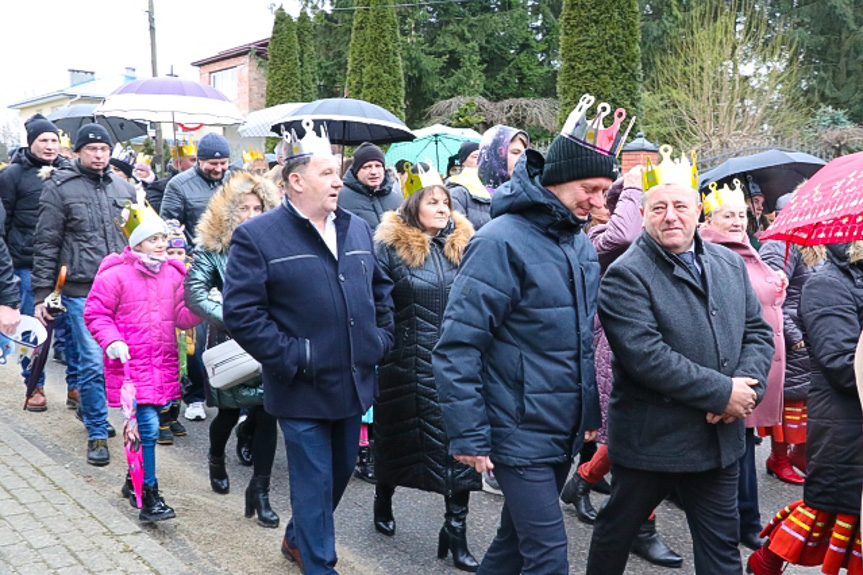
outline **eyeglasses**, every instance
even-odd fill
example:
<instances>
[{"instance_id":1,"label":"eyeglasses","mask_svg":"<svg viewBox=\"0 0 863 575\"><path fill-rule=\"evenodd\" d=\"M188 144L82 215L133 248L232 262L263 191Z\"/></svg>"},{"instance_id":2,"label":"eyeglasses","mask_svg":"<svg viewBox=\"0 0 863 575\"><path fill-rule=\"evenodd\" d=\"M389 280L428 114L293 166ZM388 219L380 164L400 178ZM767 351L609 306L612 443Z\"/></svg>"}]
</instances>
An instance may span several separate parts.
<instances>
[{"instance_id":1,"label":"eyeglasses","mask_svg":"<svg viewBox=\"0 0 863 575\"><path fill-rule=\"evenodd\" d=\"M81 150L83 151L85 150L91 153L97 154L100 153L107 154L111 152L111 148L106 145L93 144L89 144L82 147Z\"/></svg>"}]
</instances>

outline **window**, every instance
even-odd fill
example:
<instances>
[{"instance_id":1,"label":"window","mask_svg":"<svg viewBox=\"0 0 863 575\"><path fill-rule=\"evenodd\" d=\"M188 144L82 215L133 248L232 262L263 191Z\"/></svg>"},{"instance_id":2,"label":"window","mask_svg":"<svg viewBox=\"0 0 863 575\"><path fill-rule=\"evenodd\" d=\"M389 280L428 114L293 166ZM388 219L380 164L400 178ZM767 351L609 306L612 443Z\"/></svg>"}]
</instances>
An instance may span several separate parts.
<instances>
[{"instance_id":1,"label":"window","mask_svg":"<svg viewBox=\"0 0 863 575\"><path fill-rule=\"evenodd\" d=\"M236 100L238 96L238 82L237 67L233 67L227 69L211 72L209 76L210 80L210 85L223 93L230 100Z\"/></svg>"}]
</instances>

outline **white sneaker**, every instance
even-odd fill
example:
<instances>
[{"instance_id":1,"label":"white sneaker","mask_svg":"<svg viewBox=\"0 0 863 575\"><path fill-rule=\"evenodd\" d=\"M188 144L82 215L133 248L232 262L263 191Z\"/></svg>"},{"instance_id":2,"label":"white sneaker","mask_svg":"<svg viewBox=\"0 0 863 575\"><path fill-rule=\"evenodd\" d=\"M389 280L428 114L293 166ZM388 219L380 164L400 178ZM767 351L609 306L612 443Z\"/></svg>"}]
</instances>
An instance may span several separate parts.
<instances>
[{"instance_id":1,"label":"white sneaker","mask_svg":"<svg viewBox=\"0 0 863 575\"><path fill-rule=\"evenodd\" d=\"M206 419L206 414L203 402L194 402L188 405L184 413L184 417L188 420L193 421L201 421Z\"/></svg>"}]
</instances>

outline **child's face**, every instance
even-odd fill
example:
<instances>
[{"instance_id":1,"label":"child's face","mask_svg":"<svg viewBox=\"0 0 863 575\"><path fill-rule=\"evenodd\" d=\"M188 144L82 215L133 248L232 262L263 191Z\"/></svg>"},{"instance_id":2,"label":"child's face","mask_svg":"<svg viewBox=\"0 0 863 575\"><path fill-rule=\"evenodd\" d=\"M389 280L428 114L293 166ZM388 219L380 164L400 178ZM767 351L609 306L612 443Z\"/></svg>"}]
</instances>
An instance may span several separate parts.
<instances>
[{"instance_id":1,"label":"child's face","mask_svg":"<svg viewBox=\"0 0 863 575\"><path fill-rule=\"evenodd\" d=\"M149 237L142 242L133 247L133 251L158 257L165 257L168 244L166 234L159 233Z\"/></svg>"},{"instance_id":2,"label":"child's face","mask_svg":"<svg viewBox=\"0 0 863 575\"><path fill-rule=\"evenodd\" d=\"M186 250L183 248L168 248L166 252L168 258L180 261L180 262L184 262L186 258Z\"/></svg>"}]
</instances>

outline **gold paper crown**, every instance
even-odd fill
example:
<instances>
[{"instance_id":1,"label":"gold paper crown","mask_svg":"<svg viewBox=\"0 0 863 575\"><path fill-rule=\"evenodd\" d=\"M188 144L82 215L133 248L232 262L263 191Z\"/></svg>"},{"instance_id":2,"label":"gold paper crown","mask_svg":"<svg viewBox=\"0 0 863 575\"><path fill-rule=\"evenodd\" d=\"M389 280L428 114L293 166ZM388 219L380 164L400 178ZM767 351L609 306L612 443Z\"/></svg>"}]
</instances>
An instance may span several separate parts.
<instances>
[{"instance_id":1,"label":"gold paper crown","mask_svg":"<svg viewBox=\"0 0 863 575\"><path fill-rule=\"evenodd\" d=\"M743 188L739 179L735 178L733 181L734 185L733 189L724 184L722 188L718 188L716 182L710 182L709 187L711 192L703 201L703 209L705 216L709 216L713 212L717 210L724 205L733 205L745 207L746 203Z\"/></svg>"},{"instance_id":2,"label":"gold paper crown","mask_svg":"<svg viewBox=\"0 0 863 575\"><path fill-rule=\"evenodd\" d=\"M67 134L66 134L62 129L58 130L60 143L61 148L65 148L72 149L72 144L71 140Z\"/></svg>"},{"instance_id":3,"label":"gold paper crown","mask_svg":"<svg viewBox=\"0 0 863 575\"><path fill-rule=\"evenodd\" d=\"M152 158L148 155L139 152L136 158L135 163L142 163L147 165L151 165Z\"/></svg>"},{"instance_id":4,"label":"gold paper crown","mask_svg":"<svg viewBox=\"0 0 863 575\"><path fill-rule=\"evenodd\" d=\"M622 134L619 130L627 116L626 111L622 108L616 109L613 116L615 121L608 128L604 127L603 120L611 111L610 105L604 101L597 106L597 115L589 121L586 114L595 101L595 97L589 94L584 94L576 107L569 115L560 133L566 137L605 155L618 155L635 121L635 117L631 118L627 128Z\"/></svg>"},{"instance_id":5,"label":"gold paper crown","mask_svg":"<svg viewBox=\"0 0 863 575\"><path fill-rule=\"evenodd\" d=\"M403 186L403 194L405 198L426 187L437 185L444 186L443 182L440 175L434 167L431 159L427 159L420 163L416 164L416 173L412 170L412 166L409 162L405 164L405 169L407 177ZM428 168L424 168L424 163Z\"/></svg>"},{"instance_id":6,"label":"gold paper crown","mask_svg":"<svg viewBox=\"0 0 863 575\"><path fill-rule=\"evenodd\" d=\"M193 140L190 139L186 142L177 142L176 146L172 148L172 152L173 156L177 158L184 157L193 157L197 156L197 148Z\"/></svg>"},{"instance_id":7,"label":"gold paper crown","mask_svg":"<svg viewBox=\"0 0 863 575\"><path fill-rule=\"evenodd\" d=\"M264 153L262 151L251 148L243 152L243 162L246 163L250 162L254 160L265 159Z\"/></svg>"},{"instance_id":8,"label":"gold paper crown","mask_svg":"<svg viewBox=\"0 0 863 575\"><path fill-rule=\"evenodd\" d=\"M664 184L676 184L698 189L697 155L695 151L691 151L692 162L690 162L683 153L679 158L671 160L672 146L665 144L660 147L661 162L654 167L650 159L646 157L646 165L642 174L643 184L643 193L652 188Z\"/></svg>"},{"instance_id":9,"label":"gold paper crown","mask_svg":"<svg viewBox=\"0 0 863 575\"><path fill-rule=\"evenodd\" d=\"M284 138L288 145L288 149L286 155L286 160L304 157L332 155L332 151L330 142L325 124L321 124L320 135L315 132L313 120L308 119L303 119L302 124L306 134L303 138L299 138L293 129L290 134L285 134Z\"/></svg>"},{"instance_id":10,"label":"gold paper crown","mask_svg":"<svg viewBox=\"0 0 863 575\"><path fill-rule=\"evenodd\" d=\"M136 187L136 201L133 203L127 199L121 214L121 220L119 223L121 230L126 240L128 240L132 233L145 219L156 218L161 218L150 205L145 198L145 192L140 183Z\"/></svg>"}]
</instances>

